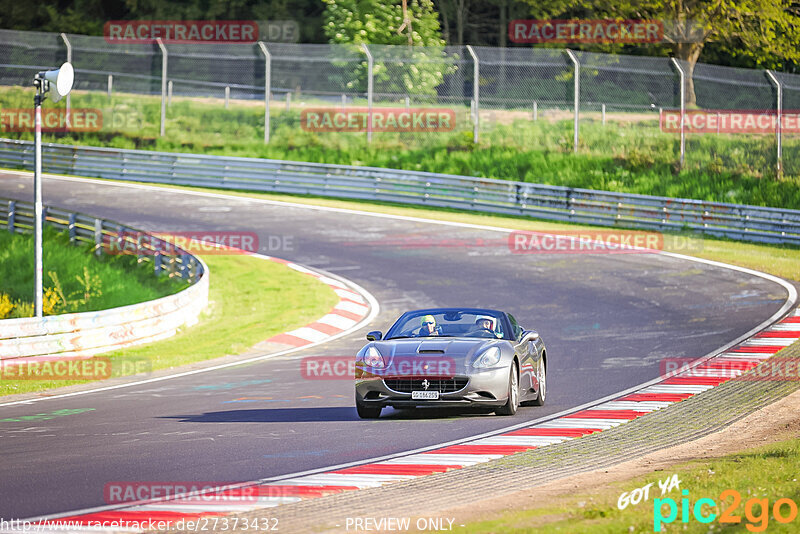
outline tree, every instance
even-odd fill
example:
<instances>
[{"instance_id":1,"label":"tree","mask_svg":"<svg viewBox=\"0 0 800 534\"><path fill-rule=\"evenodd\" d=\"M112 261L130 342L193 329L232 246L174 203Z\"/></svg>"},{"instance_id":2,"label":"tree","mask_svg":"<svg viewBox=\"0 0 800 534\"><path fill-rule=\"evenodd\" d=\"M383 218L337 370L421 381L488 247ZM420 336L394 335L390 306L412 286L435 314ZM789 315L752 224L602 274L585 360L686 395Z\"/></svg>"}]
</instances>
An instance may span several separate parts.
<instances>
[{"instance_id":1,"label":"tree","mask_svg":"<svg viewBox=\"0 0 800 534\"><path fill-rule=\"evenodd\" d=\"M372 48L375 59L373 74L375 81L381 92L390 93L424 95L436 95L435 88L442 83L445 73L452 70L452 62L443 51L445 43L441 37L438 17L431 0L382 1L378 0L324 0L326 4L324 30L331 43L345 45L401 45L383 54L380 48ZM355 66L348 84L350 88L363 91L366 87L367 65L366 60Z\"/></svg>"},{"instance_id":2,"label":"tree","mask_svg":"<svg viewBox=\"0 0 800 534\"><path fill-rule=\"evenodd\" d=\"M752 58L756 64L772 66L782 63L775 58L791 62L800 61L800 7L791 0L717 0L712 2L703 0L601 0L588 3L584 0L524 0L531 4L531 13L538 18L566 18L581 13L593 18L638 19L662 20L668 31L665 36L665 44L676 58L684 60L687 66L687 103L692 104L696 103L693 79L694 68L706 44L717 43L734 54Z\"/></svg>"}]
</instances>

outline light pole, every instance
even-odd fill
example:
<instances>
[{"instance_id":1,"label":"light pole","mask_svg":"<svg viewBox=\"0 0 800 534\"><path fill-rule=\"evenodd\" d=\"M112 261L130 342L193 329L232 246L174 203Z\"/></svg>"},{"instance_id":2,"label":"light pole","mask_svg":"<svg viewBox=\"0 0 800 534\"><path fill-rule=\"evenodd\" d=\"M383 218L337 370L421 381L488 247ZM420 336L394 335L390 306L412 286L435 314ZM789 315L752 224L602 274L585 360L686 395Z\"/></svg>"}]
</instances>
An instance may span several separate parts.
<instances>
[{"instance_id":1,"label":"light pole","mask_svg":"<svg viewBox=\"0 0 800 534\"><path fill-rule=\"evenodd\" d=\"M43 272L42 251L42 218L43 213L41 175L41 132L42 128L41 105L46 97L46 93L54 86L53 102L57 102L71 91L74 79L74 73L72 65L67 61L58 69L40 72L35 75L33 84L36 89L36 93L34 97L35 119L35 156L34 179L34 233L35 237L34 298L35 316L40 319L43 315L43 300L42 277Z\"/></svg>"}]
</instances>

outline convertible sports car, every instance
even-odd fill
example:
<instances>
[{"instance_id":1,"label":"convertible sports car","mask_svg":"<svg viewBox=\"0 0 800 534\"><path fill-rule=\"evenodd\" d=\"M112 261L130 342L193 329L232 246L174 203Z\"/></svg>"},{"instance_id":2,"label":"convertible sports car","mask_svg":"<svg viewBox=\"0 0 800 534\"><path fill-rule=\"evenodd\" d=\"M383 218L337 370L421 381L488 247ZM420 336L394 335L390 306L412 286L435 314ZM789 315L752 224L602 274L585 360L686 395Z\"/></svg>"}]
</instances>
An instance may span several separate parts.
<instances>
[{"instance_id":1,"label":"convertible sports car","mask_svg":"<svg viewBox=\"0 0 800 534\"><path fill-rule=\"evenodd\" d=\"M514 415L521 404L543 405L545 401L547 357L544 343L537 332L523 329L511 314L495 310L471 308L437 308L405 312L384 335L378 330L367 334L368 343L356 354L355 402L360 418L378 418L383 407L409 408L428 406L491 406L498 415Z\"/></svg>"}]
</instances>

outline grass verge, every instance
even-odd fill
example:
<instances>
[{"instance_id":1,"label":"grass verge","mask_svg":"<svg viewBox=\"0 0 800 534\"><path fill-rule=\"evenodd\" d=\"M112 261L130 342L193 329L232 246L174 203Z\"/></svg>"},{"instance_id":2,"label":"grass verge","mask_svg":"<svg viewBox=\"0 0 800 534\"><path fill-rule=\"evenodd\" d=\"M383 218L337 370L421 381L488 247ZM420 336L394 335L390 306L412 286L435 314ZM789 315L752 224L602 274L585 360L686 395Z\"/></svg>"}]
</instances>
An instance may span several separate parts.
<instances>
[{"instance_id":1,"label":"grass verge","mask_svg":"<svg viewBox=\"0 0 800 534\"><path fill-rule=\"evenodd\" d=\"M70 244L67 233L60 233L46 226L43 233L43 265L44 315L94 311L133 304L158 298L175 293L187 286L183 280L164 276L156 277L152 271L152 264L138 264L136 257L120 255L95 256L89 246ZM32 317L34 312L32 298L34 291L34 237L30 234L13 234L0 230L0 319L24 317Z\"/></svg>"},{"instance_id":2,"label":"grass verge","mask_svg":"<svg viewBox=\"0 0 800 534\"><path fill-rule=\"evenodd\" d=\"M659 503L656 499L673 499L677 514L673 521L659 526L662 532L704 533L717 531L794 533L798 530L797 504L800 499L799 475L800 471L800 439L791 439L710 460L700 460L677 465L667 470L615 483L600 491L589 494L579 493L550 499L542 505L523 503L515 510L502 512L488 520L466 523L464 527L454 527L455 532L467 534L490 533L518 534L536 532L600 533L605 534L655 532L655 516L669 518L669 501ZM774 504L781 499L790 499L794 505L794 520L781 524L774 516ZM628 494L651 483L649 498L636 504L627 504L621 511L618 506L623 491ZM674 473L680 481L680 487L662 494L657 481L669 480ZM702 498L711 499L715 504L703 501L697 511L703 515L715 514L715 519L707 524L698 521L693 512L696 504ZM740 523L722 523L720 515L726 510L740 518ZM783 502L778 513L784 518L791 516L791 506ZM682 498L688 499L687 514L685 523L682 514ZM735 502L735 494L722 495L725 490L737 491L741 502ZM661 504L661 514L656 514L656 504Z\"/></svg>"},{"instance_id":3,"label":"grass verge","mask_svg":"<svg viewBox=\"0 0 800 534\"><path fill-rule=\"evenodd\" d=\"M133 370L155 370L175 367L231 354L240 354L253 345L276 334L302 326L327 313L338 301L338 297L328 286L309 276L293 270L281 264L248 256L229 256L215 255L203 257L211 272L210 282L209 307L196 325L183 329L175 336L163 341L106 353L112 363L112 377L128 374ZM0 384L0 395L24 393L83 383L87 381L64 381L2 380Z\"/></svg>"}]
</instances>

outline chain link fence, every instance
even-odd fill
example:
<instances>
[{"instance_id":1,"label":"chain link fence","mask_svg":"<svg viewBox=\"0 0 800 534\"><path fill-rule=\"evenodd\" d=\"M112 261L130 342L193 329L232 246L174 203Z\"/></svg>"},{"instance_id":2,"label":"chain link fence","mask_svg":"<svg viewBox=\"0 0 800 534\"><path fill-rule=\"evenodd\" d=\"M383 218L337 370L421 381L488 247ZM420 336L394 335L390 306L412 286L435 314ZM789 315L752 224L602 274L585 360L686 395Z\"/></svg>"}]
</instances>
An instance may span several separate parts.
<instances>
[{"instance_id":1,"label":"chain link fence","mask_svg":"<svg viewBox=\"0 0 800 534\"><path fill-rule=\"evenodd\" d=\"M800 175L796 120L777 125L778 97L781 93L783 115L796 115L800 107L800 75L699 64L693 67L670 58L614 55L546 48L427 47L268 43L222 44L110 44L103 37L0 30L0 84L6 87L3 107L29 105L18 88L16 99L8 97L14 86L29 87L36 72L57 66L69 58L75 67L76 85L66 106L100 108L103 112L103 135L133 133L152 140L165 135L183 144L193 136L224 141L232 136L258 143L285 143L304 147L335 143L444 144L450 149L469 150L474 142L497 147L512 139L517 145L623 158L643 168L661 165L703 170L728 169L749 176ZM769 118L767 125L752 129L730 127L734 112ZM406 121L403 111L420 115Z\"/></svg>"}]
</instances>

